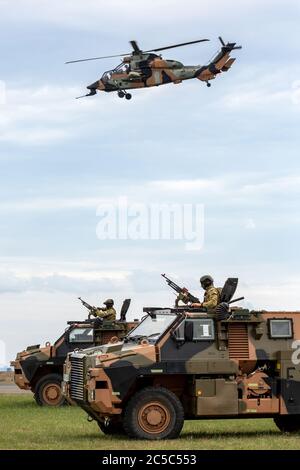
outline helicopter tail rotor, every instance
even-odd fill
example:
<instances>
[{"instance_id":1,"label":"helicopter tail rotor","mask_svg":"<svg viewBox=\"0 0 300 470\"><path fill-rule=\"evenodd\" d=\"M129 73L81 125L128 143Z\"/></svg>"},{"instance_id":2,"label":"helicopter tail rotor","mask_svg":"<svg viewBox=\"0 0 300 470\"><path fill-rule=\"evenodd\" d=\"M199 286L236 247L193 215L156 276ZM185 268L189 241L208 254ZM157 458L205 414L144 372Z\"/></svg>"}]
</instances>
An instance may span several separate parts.
<instances>
[{"instance_id":1,"label":"helicopter tail rotor","mask_svg":"<svg viewBox=\"0 0 300 470\"><path fill-rule=\"evenodd\" d=\"M223 47L224 45L225 47L225 43L221 36L220 35L218 39L220 40L220 41Z\"/></svg>"},{"instance_id":2,"label":"helicopter tail rotor","mask_svg":"<svg viewBox=\"0 0 300 470\"><path fill-rule=\"evenodd\" d=\"M236 43L229 43L229 42L226 44L220 35L219 38L218 38L222 45L222 49L225 53L227 51L229 52L233 50L242 49L242 46L236 46Z\"/></svg>"}]
</instances>

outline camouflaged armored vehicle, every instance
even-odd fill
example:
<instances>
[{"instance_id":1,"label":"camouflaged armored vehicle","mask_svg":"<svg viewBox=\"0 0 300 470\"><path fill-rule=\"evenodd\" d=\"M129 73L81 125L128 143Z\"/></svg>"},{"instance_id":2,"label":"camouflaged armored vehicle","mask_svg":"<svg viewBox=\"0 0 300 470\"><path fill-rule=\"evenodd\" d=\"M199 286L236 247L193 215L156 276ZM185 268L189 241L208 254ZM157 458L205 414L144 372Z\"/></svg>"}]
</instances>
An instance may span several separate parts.
<instances>
[{"instance_id":1,"label":"camouflaged armored vehicle","mask_svg":"<svg viewBox=\"0 0 300 470\"><path fill-rule=\"evenodd\" d=\"M125 337L124 341L69 354L65 365L63 388L64 394L81 406L106 434L124 433L133 438L154 439L177 438L186 419L247 418L273 418L280 430L291 432L300 430L300 312L252 311L238 307L231 308L223 302L213 311L184 307L163 309L159 308L145 308L147 314L138 326Z\"/></svg>"},{"instance_id":2,"label":"camouflaged armored vehicle","mask_svg":"<svg viewBox=\"0 0 300 470\"><path fill-rule=\"evenodd\" d=\"M121 313L121 320L112 322L104 320L102 323L88 319L84 321L69 321L68 326L62 335L57 339L53 345L48 342L41 348L39 344L27 347L27 349L18 353L16 359L10 363L14 368L14 380L19 388L32 391L38 405L59 406L64 404L65 400L61 392L61 384L63 376L63 365L68 353L79 348L86 348L107 343L112 337L116 340L123 338L133 327L137 325L137 321L129 323L125 321L127 311L130 303L130 298L124 301Z\"/></svg>"}]
</instances>

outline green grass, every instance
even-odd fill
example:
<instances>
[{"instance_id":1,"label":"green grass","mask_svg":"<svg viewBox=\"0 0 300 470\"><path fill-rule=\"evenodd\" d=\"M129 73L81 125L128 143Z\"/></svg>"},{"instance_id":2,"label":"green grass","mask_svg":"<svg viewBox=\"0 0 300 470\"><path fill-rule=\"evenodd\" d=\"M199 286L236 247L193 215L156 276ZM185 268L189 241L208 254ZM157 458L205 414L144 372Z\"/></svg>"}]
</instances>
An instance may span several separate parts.
<instances>
[{"instance_id":1,"label":"green grass","mask_svg":"<svg viewBox=\"0 0 300 470\"><path fill-rule=\"evenodd\" d=\"M16 396L0 395L0 449L100 449L107 450L150 449L161 450L209 449L300 449L300 435L284 435L279 432L271 419L225 420L187 421L179 438L175 440L154 442L134 440L120 437L109 437L101 433L96 423L87 423L86 414L78 407L66 407L55 409L38 407L30 395Z\"/></svg>"}]
</instances>

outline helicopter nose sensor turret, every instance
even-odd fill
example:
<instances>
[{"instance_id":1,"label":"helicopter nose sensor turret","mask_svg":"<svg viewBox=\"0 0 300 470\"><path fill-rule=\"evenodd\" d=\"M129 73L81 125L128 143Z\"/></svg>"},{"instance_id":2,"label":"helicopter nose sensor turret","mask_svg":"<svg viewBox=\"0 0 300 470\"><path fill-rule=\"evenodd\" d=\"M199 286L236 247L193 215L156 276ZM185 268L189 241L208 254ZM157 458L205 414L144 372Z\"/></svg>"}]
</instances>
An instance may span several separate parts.
<instances>
[{"instance_id":1,"label":"helicopter nose sensor turret","mask_svg":"<svg viewBox=\"0 0 300 470\"><path fill-rule=\"evenodd\" d=\"M86 87L88 88L86 89L90 90L88 94L81 96L80 96L75 99L78 99L83 98L88 96L92 96L96 95L97 92L98 82L96 82L92 84Z\"/></svg>"},{"instance_id":2,"label":"helicopter nose sensor turret","mask_svg":"<svg viewBox=\"0 0 300 470\"><path fill-rule=\"evenodd\" d=\"M97 89L99 82L97 82L99 81L95 82L92 84L88 86L87 87L88 90L90 90L90 94L93 95L95 95L97 93Z\"/></svg>"}]
</instances>

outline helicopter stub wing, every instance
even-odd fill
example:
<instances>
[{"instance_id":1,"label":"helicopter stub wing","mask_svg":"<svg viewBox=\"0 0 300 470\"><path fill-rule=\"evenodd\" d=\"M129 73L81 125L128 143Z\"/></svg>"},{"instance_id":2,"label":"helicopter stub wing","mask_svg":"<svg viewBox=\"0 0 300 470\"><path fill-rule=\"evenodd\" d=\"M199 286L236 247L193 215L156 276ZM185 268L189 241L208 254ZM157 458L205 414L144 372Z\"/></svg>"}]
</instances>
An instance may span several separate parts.
<instances>
[{"instance_id":1,"label":"helicopter stub wing","mask_svg":"<svg viewBox=\"0 0 300 470\"><path fill-rule=\"evenodd\" d=\"M223 71L221 72L225 72L229 70L235 61L237 59L233 58L230 58L224 65L221 70Z\"/></svg>"}]
</instances>

